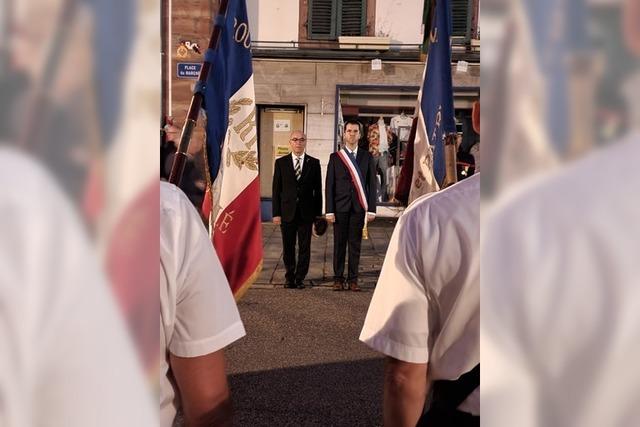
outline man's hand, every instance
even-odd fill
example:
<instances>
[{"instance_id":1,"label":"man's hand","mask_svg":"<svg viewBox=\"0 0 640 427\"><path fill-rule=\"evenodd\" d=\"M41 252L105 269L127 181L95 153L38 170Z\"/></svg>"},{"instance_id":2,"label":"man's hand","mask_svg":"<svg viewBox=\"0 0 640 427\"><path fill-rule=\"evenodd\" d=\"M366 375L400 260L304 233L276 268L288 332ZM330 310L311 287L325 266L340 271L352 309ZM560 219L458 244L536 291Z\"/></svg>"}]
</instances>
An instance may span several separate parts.
<instances>
[{"instance_id":1,"label":"man's hand","mask_svg":"<svg viewBox=\"0 0 640 427\"><path fill-rule=\"evenodd\" d=\"M281 217L279 216L274 216L272 220L275 225L280 225L281 223Z\"/></svg>"},{"instance_id":2,"label":"man's hand","mask_svg":"<svg viewBox=\"0 0 640 427\"><path fill-rule=\"evenodd\" d=\"M326 214L326 220L330 223L335 223L335 215L333 214Z\"/></svg>"},{"instance_id":3,"label":"man's hand","mask_svg":"<svg viewBox=\"0 0 640 427\"><path fill-rule=\"evenodd\" d=\"M376 215L371 213L367 213L367 222L370 222L374 220L376 216Z\"/></svg>"}]
</instances>

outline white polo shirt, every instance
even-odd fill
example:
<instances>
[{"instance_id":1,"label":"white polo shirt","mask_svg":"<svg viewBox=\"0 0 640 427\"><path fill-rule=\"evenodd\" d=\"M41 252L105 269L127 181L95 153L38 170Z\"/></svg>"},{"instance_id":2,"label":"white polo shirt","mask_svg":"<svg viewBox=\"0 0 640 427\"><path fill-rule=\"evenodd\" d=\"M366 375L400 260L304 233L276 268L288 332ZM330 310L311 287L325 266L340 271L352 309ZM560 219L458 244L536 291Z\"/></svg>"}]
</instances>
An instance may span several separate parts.
<instances>
[{"instance_id":1,"label":"white polo shirt","mask_svg":"<svg viewBox=\"0 0 640 427\"><path fill-rule=\"evenodd\" d=\"M161 360L161 370L160 374L161 392L160 408L161 426L171 426L180 404L172 383L169 362L169 352L180 357L195 357L217 352L246 334L228 283L204 226L195 209L181 190L169 183L162 182L160 193L160 346L164 354Z\"/></svg>"},{"instance_id":2,"label":"white polo shirt","mask_svg":"<svg viewBox=\"0 0 640 427\"><path fill-rule=\"evenodd\" d=\"M150 426L157 425L157 410L132 344L123 318L98 264L97 255L86 236L82 222L52 176L33 160L16 150L0 146L0 240L0 425L16 427L27 426Z\"/></svg>"},{"instance_id":3,"label":"white polo shirt","mask_svg":"<svg viewBox=\"0 0 640 427\"><path fill-rule=\"evenodd\" d=\"M482 226L482 304L481 339L483 356L482 375L482 403L484 420L488 425L501 427L574 426L587 427L640 425L638 398L640 394L640 199L640 177L634 163L640 156L640 131L622 141L593 153L551 176L539 179L505 196L489 214Z\"/></svg>"},{"instance_id":4,"label":"white polo shirt","mask_svg":"<svg viewBox=\"0 0 640 427\"><path fill-rule=\"evenodd\" d=\"M392 236L377 285L359 338L375 350L399 360L414 363L428 363L428 376L430 380L454 380L475 367L480 361L479 343L480 291L479 215L480 175L476 174L444 190L423 196L410 205L398 222ZM477 388L458 409L479 416L479 390Z\"/></svg>"}]
</instances>

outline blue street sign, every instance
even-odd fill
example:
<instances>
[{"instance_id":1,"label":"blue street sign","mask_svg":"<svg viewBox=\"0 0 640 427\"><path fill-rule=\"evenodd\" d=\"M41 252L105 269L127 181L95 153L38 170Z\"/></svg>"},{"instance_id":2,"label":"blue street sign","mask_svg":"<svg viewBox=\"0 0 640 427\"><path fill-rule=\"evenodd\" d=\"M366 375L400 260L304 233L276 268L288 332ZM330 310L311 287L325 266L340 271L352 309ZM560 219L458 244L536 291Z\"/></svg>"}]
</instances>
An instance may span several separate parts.
<instances>
[{"instance_id":1,"label":"blue street sign","mask_svg":"<svg viewBox=\"0 0 640 427\"><path fill-rule=\"evenodd\" d=\"M197 79L199 75L202 65L201 63L177 63L177 77L185 79Z\"/></svg>"}]
</instances>

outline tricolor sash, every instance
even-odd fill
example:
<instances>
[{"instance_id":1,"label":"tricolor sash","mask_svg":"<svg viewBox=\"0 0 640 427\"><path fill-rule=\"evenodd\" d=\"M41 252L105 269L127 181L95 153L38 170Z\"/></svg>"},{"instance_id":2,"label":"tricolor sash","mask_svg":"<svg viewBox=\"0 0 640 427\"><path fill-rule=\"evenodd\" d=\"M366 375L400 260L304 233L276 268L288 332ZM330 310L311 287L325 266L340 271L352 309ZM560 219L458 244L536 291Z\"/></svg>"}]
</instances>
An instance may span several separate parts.
<instances>
[{"instance_id":1,"label":"tricolor sash","mask_svg":"<svg viewBox=\"0 0 640 427\"><path fill-rule=\"evenodd\" d=\"M342 161L349 172L350 173L352 182L355 188L358 200L365 212L368 210L368 206L366 194L364 188L364 183L358 166L355 162L355 160L351 160L351 156L347 153L345 149L342 149L337 152L338 156Z\"/></svg>"}]
</instances>

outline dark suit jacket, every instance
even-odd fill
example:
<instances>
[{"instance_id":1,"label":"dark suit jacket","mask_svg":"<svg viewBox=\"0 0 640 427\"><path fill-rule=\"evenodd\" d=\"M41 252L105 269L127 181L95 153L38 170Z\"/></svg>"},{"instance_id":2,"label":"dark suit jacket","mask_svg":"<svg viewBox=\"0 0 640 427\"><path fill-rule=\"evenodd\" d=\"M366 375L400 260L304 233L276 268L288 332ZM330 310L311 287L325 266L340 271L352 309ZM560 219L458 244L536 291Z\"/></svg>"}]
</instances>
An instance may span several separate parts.
<instances>
[{"instance_id":1,"label":"dark suit jacket","mask_svg":"<svg viewBox=\"0 0 640 427\"><path fill-rule=\"evenodd\" d=\"M280 216L284 222L291 222L295 219L296 208L300 209L302 220L310 222L316 217L322 215L322 196L320 163L318 159L312 157L305 153L300 181L296 181L293 163L292 154L277 159L275 163L272 192L272 210L273 216Z\"/></svg>"},{"instance_id":2,"label":"dark suit jacket","mask_svg":"<svg viewBox=\"0 0 640 427\"><path fill-rule=\"evenodd\" d=\"M327 171L326 186L326 213L364 212L359 202L357 194L352 182L350 173L347 168L339 157L337 153L332 153L330 157ZM364 184L364 188L367 198L368 208L368 212L376 213L376 205L377 183L375 164L373 157L368 151L358 148L356 160L365 180Z\"/></svg>"}]
</instances>

